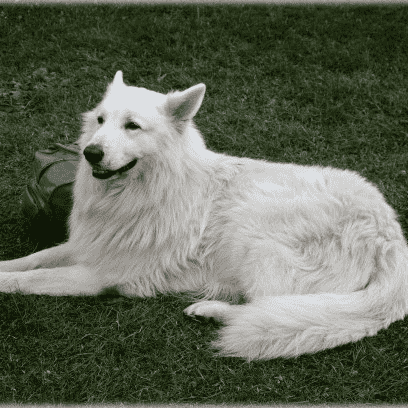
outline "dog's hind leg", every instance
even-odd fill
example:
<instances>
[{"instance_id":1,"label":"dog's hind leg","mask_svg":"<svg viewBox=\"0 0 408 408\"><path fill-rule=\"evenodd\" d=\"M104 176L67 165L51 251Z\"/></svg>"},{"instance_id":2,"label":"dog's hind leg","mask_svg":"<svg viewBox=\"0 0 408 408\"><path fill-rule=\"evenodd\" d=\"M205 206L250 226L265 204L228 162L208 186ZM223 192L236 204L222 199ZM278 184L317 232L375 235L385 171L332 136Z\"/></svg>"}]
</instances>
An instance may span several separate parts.
<instances>
[{"instance_id":1,"label":"dog's hind leg","mask_svg":"<svg viewBox=\"0 0 408 408\"><path fill-rule=\"evenodd\" d=\"M82 265L72 265L74 266L60 267L49 269L40 269L27 271L23 273L17 272L5 272L0 274L0 292L7 293L12 293L19 292L25 294L52 295L53 296L76 295L98 295L104 288L104 283L100 276L88 268Z\"/></svg>"},{"instance_id":2,"label":"dog's hind leg","mask_svg":"<svg viewBox=\"0 0 408 408\"><path fill-rule=\"evenodd\" d=\"M241 305L231 305L227 302L212 300L206 301L200 301L191 305L184 310L184 313L191 317L198 316L208 318L212 318L218 321L226 323L226 319L229 315L237 312L241 309Z\"/></svg>"},{"instance_id":3,"label":"dog's hind leg","mask_svg":"<svg viewBox=\"0 0 408 408\"><path fill-rule=\"evenodd\" d=\"M70 247L67 242L58 246L40 251L24 257L13 260L3 261L0 262L0 272L18 272L27 271L40 268L54 268L72 265L76 262L74 261Z\"/></svg>"}]
</instances>

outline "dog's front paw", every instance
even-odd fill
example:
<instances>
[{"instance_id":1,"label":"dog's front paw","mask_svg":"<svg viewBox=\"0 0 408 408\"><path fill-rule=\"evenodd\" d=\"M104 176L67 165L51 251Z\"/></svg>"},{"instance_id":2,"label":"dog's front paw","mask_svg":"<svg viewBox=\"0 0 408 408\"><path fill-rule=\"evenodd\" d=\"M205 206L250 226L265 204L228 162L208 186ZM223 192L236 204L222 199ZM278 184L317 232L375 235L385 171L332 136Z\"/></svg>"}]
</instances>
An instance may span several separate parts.
<instances>
[{"instance_id":1,"label":"dog's front paw","mask_svg":"<svg viewBox=\"0 0 408 408\"><path fill-rule=\"evenodd\" d=\"M212 318L218 321L223 321L228 314L232 307L228 303L219 301L200 301L202 302L195 303L191 305L184 310L184 313L190 316L195 317L203 317L208 319Z\"/></svg>"},{"instance_id":2,"label":"dog's front paw","mask_svg":"<svg viewBox=\"0 0 408 408\"><path fill-rule=\"evenodd\" d=\"M16 265L16 260L7 260L5 261L0 261L0 273L7 272L16 272L21 271L15 267L19 265Z\"/></svg>"}]
</instances>

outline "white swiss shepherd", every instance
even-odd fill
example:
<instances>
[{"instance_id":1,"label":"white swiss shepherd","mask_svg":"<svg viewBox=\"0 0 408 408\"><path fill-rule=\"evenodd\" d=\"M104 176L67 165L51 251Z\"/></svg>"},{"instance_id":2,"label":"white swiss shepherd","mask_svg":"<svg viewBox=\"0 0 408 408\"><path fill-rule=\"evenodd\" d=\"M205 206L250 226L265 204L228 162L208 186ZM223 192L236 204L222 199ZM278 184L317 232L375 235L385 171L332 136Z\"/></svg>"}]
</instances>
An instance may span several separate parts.
<instances>
[{"instance_id":1,"label":"white swiss shepherd","mask_svg":"<svg viewBox=\"0 0 408 408\"><path fill-rule=\"evenodd\" d=\"M111 288L126 296L153 296L158 292L166 293L187 292L203 299L184 310L187 314L212 317L225 323L215 344L221 355L244 357L248 360L295 356L318 351L371 336L394 321L404 318L408 305L408 249L395 213L376 187L354 172L316 166L310 167L227 156L207 150L202 137L192 121L203 100L206 85L200 84L183 91L165 95L141 88L127 86L123 83L122 72L118 71L103 100L94 110L85 114L80 146L83 152L74 189L74 205L70 221L70 237L67 243L15 260L0 262L0 291L55 295L97 295Z\"/></svg>"}]
</instances>

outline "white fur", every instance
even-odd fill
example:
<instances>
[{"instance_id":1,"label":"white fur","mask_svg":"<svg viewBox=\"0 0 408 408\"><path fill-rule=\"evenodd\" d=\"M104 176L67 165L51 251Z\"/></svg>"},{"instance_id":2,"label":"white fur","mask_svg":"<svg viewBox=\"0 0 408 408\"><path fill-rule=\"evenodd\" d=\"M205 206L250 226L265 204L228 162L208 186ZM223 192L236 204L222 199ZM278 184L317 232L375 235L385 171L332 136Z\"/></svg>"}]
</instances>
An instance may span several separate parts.
<instances>
[{"instance_id":1,"label":"white fur","mask_svg":"<svg viewBox=\"0 0 408 408\"><path fill-rule=\"evenodd\" d=\"M16 260L0 262L0 291L61 295L98 294L111 287L126 296L154 296L157 292L168 293L187 292L202 299L185 310L186 314L213 317L225 323L215 344L222 355L237 356L250 360L292 356L314 352L373 335L407 313L408 277L408 249L395 214L376 187L354 172L316 166L310 167L233 157L208 151L192 120L202 102L206 87L202 83L185 91L164 95L140 88L126 86L119 71L101 103L92 111L85 114L80 146L98 145L104 150L103 160L96 166L99 171L120 169L137 157L138 162L131 170L104 180L93 178L91 165L83 158L80 163L74 190L74 205L70 220L70 237L67 243ZM127 127L128 122L136 123L141 128ZM243 297L246 304L236 304Z\"/></svg>"}]
</instances>

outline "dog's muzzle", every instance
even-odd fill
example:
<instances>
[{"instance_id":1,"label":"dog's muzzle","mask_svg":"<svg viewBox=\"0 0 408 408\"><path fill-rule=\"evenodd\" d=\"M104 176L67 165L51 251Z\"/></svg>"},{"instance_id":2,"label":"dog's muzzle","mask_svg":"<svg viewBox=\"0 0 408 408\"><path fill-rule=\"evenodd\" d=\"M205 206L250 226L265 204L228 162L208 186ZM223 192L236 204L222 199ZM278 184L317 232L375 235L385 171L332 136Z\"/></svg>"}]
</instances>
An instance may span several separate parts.
<instances>
[{"instance_id":1,"label":"dog's muzzle","mask_svg":"<svg viewBox=\"0 0 408 408\"><path fill-rule=\"evenodd\" d=\"M137 164L137 159L135 159L124 166L116 170L108 170L101 168L99 164L102 160L104 156L104 152L100 145L90 145L85 148L83 153L86 159L92 167L92 173L93 177L100 179L107 179L118 173L120 174L133 168Z\"/></svg>"}]
</instances>

